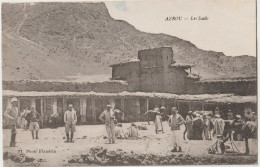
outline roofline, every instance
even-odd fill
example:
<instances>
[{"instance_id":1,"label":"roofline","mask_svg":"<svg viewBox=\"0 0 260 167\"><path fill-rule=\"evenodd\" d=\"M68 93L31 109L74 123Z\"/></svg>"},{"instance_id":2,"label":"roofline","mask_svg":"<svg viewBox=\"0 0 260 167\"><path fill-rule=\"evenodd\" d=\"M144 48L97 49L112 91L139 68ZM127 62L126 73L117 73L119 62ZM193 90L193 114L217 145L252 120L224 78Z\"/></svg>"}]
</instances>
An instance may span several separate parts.
<instances>
[{"instance_id":1,"label":"roofline","mask_svg":"<svg viewBox=\"0 0 260 167\"><path fill-rule=\"evenodd\" d=\"M148 49L150 48L146 49L140 50L137 52L148 51L155 50L159 49L168 48L172 50L172 46L161 46L163 47L158 47L152 48Z\"/></svg>"},{"instance_id":2,"label":"roofline","mask_svg":"<svg viewBox=\"0 0 260 167\"><path fill-rule=\"evenodd\" d=\"M173 64L171 64L170 67L175 67L186 68L190 68L196 66L192 64L186 64L182 63L184 64L180 63L182 64L175 63Z\"/></svg>"},{"instance_id":3,"label":"roofline","mask_svg":"<svg viewBox=\"0 0 260 167\"><path fill-rule=\"evenodd\" d=\"M108 66L110 67L117 66L130 63L139 63L141 61L138 59L136 60L135 60L124 62L118 63L116 64L112 64Z\"/></svg>"},{"instance_id":4,"label":"roofline","mask_svg":"<svg viewBox=\"0 0 260 167\"><path fill-rule=\"evenodd\" d=\"M232 103L232 98L234 102L235 103L256 103L257 97L253 95L249 96L239 96L232 94L197 94L193 95L185 94L181 95L168 93L150 92L129 92L125 91L117 93L112 93L92 92L94 91L88 92L70 92L66 91L54 92L42 92L32 91L22 92L10 90L3 90L2 92L2 96L4 97L8 97L10 98L15 96L19 98L20 97L60 97L64 96L69 97L80 97L84 96L103 97L127 97L148 98L155 98L170 99L187 101L187 102L191 101L195 102L198 101L208 103L206 102L227 103ZM227 99L227 101L223 101L220 99ZM244 102L243 100L244 97ZM240 101L238 100L241 99ZM239 101L234 101L237 100Z\"/></svg>"},{"instance_id":5,"label":"roofline","mask_svg":"<svg viewBox=\"0 0 260 167\"><path fill-rule=\"evenodd\" d=\"M221 82L248 82L257 81L257 79L255 78L249 78L251 79L243 78L245 79L241 78L242 79L217 79L213 80L215 79L209 80L201 80L196 82L202 83L206 83Z\"/></svg>"}]
</instances>

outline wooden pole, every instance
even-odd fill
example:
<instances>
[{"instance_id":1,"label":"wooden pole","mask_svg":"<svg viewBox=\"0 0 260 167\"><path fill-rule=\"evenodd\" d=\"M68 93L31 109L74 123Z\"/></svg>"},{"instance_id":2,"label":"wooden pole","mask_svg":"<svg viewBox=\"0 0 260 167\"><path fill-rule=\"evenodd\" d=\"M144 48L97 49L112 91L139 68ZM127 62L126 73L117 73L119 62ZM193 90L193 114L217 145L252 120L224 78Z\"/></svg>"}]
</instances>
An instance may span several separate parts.
<instances>
[{"instance_id":1,"label":"wooden pole","mask_svg":"<svg viewBox=\"0 0 260 167\"><path fill-rule=\"evenodd\" d=\"M93 124L96 124L96 111L95 100L96 99L92 98L91 99L92 105L91 103L92 107L91 106L92 109L92 118Z\"/></svg>"},{"instance_id":2,"label":"wooden pole","mask_svg":"<svg viewBox=\"0 0 260 167\"><path fill-rule=\"evenodd\" d=\"M149 109L149 98L147 98L146 101L146 108L148 112Z\"/></svg>"},{"instance_id":3,"label":"wooden pole","mask_svg":"<svg viewBox=\"0 0 260 167\"><path fill-rule=\"evenodd\" d=\"M87 102L86 104L87 100L86 102L87 99L83 97L81 97L80 100L80 109L81 121L80 119L81 123L86 123L86 112Z\"/></svg>"},{"instance_id":4,"label":"wooden pole","mask_svg":"<svg viewBox=\"0 0 260 167\"><path fill-rule=\"evenodd\" d=\"M121 98L121 111L125 112L125 111L124 98Z\"/></svg>"},{"instance_id":5,"label":"wooden pole","mask_svg":"<svg viewBox=\"0 0 260 167\"><path fill-rule=\"evenodd\" d=\"M140 116L139 118L140 114L140 102L139 98L136 98L136 114L138 117L138 121L140 121Z\"/></svg>"},{"instance_id":6,"label":"wooden pole","mask_svg":"<svg viewBox=\"0 0 260 167\"><path fill-rule=\"evenodd\" d=\"M53 113L57 113L57 98L53 98L52 101L52 111Z\"/></svg>"},{"instance_id":7,"label":"wooden pole","mask_svg":"<svg viewBox=\"0 0 260 167\"><path fill-rule=\"evenodd\" d=\"M41 117L40 115L41 121L41 125L43 126L44 110L43 112L44 109L43 102L44 99L43 98L39 99L41 100Z\"/></svg>"},{"instance_id":8,"label":"wooden pole","mask_svg":"<svg viewBox=\"0 0 260 167\"><path fill-rule=\"evenodd\" d=\"M31 100L31 107L34 107L36 110L36 99L34 98L29 99Z\"/></svg>"}]
</instances>

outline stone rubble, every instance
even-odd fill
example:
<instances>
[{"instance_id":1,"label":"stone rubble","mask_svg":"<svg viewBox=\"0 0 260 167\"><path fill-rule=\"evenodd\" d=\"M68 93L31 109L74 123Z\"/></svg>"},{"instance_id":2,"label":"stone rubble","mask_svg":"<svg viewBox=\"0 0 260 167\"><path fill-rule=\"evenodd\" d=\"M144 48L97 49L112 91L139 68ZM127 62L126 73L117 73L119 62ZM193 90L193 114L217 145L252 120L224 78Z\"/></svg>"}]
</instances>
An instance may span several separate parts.
<instances>
[{"instance_id":1,"label":"stone rubble","mask_svg":"<svg viewBox=\"0 0 260 167\"><path fill-rule=\"evenodd\" d=\"M38 163L43 162L46 160L40 159L36 160L35 158L26 156L25 154L17 154L9 152L4 152L3 155L3 160L7 160L9 159L17 163L32 163L34 167L35 166L39 166L40 164Z\"/></svg>"},{"instance_id":2,"label":"stone rubble","mask_svg":"<svg viewBox=\"0 0 260 167\"><path fill-rule=\"evenodd\" d=\"M257 163L257 157L249 157L251 158L246 157L240 158L243 156L216 156L192 157L191 155L179 153L174 153L163 156L162 155L148 154L137 154L133 152L129 153L125 152L121 149L114 151L110 151L101 147L92 147L89 153L76 156L69 158L68 163L73 163L97 165L103 165L101 166L112 165L114 166L119 165L125 165L123 166L132 165L192 165L221 164L253 164Z\"/></svg>"}]
</instances>

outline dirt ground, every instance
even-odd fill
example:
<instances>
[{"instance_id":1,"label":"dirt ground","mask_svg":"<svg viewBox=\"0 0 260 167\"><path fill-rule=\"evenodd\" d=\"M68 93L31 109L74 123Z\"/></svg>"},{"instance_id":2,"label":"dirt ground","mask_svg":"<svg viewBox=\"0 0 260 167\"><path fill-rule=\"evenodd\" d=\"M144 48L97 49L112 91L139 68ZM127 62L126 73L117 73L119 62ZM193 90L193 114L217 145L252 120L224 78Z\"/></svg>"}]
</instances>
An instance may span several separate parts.
<instances>
[{"instance_id":1,"label":"dirt ground","mask_svg":"<svg viewBox=\"0 0 260 167\"><path fill-rule=\"evenodd\" d=\"M42 166L67 166L69 157L83 153L89 153L90 148L98 146L112 150L122 149L124 151L129 152L133 151L135 153L145 154L149 153L161 155L165 155L169 154L172 147L171 140L171 134L170 127L164 122L165 133L156 134L154 124L149 125L146 123L135 123L138 125L144 125L148 127L148 130L139 130L139 134L142 139L134 140L118 139L115 144L108 144L107 139L103 139L103 137L106 133L104 125L91 125L77 126L74 143L65 143L65 137L64 126L57 129L41 129L39 133L39 140L32 140L31 133L30 131L26 131L19 129L17 131L17 147L11 148L9 147L10 135L10 129L3 129L3 152L7 151L13 153L18 153L19 149L28 156L33 157L36 159L43 159L46 161L39 164ZM213 156L223 156L221 155L209 155L207 152L207 148L215 142L210 140L192 141L186 140L183 144L183 153L198 157ZM250 156L257 156L257 140L250 139L249 142L250 152ZM244 141L234 141L240 152L245 152ZM13 162L9 160L3 162L5 166L13 166ZM129 122L122 125L124 129L130 127ZM41 152L41 150L48 151L46 152ZM183 126L181 130L185 130Z\"/></svg>"}]
</instances>

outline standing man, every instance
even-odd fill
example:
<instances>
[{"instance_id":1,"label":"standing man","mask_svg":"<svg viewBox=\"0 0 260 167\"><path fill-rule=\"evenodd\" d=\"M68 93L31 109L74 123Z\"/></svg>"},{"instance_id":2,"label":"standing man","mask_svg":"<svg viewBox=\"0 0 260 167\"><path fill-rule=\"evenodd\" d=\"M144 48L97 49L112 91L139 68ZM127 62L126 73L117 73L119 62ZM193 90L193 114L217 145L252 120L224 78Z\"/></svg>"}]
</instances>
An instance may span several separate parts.
<instances>
[{"instance_id":1,"label":"standing man","mask_svg":"<svg viewBox=\"0 0 260 167\"><path fill-rule=\"evenodd\" d=\"M68 143L69 142L73 143L73 134L76 130L77 116L76 111L74 109L72 104L70 104L68 105L68 109L69 110L65 111L64 118L65 125L65 129L67 140L66 142ZM71 138L69 138L69 132L71 132Z\"/></svg>"},{"instance_id":2,"label":"standing man","mask_svg":"<svg viewBox=\"0 0 260 167\"><path fill-rule=\"evenodd\" d=\"M11 138L10 147L15 147L16 142L15 142L17 130L16 132L16 126L18 115L18 99L15 97L14 96L11 100L11 106L7 108L4 114L4 115L8 120L8 125L11 129Z\"/></svg>"},{"instance_id":3,"label":"standing man","mask_svg":"<svg viewBox=\"0 0 260 167\"><path fill-rule=\"evenodd\" d=\"M181 125L185 123L185 121L182 116L177 113L177 109L176 107L172 107L172 115L171 115L169 120L169 124L171 128L172 134L172 138L174 146L174 150L173 148L172 152L177 152L177 151L181 152L182 150L181 145L182 147L182 134L180 130L180 125Z\"/></svg>"},{"instance_id":4,"label":"standing man","mask_svg":"<svg viewBox=\"0 0 260 167\"><path fill-rule=\"evenodd\" d=\"M214 122L212 118L212 115L210 114L208 115L209 123L209 140L212 140L212 132L214 128L213 122Z\"/></svg>"},{"instance_id":5,"label":"standing man","mask_svg":"<svg viewBox=\"0 0 260 167\"><path fill-rule=\"evenodd\" d=\"M194 112L190 111L189 111L187 116L186 117L186 125L185 123L186 129L185 129L187 132L187 138L190 140L192 140L192 130L193 118L193 114L192 113ZM185 132L184 134L184 141L185 139Z\"/></svg>"},{"instance_id":6,"label":"standing man","mask_svg":"<svg viewBox=\"0 0 260 167\"><path fill-rule=\"evenodd\" d=\"M206 140L210 140L209 130L209 126L210 126L209 120L207 116L208 115L203 115L203 131L204 139Z\"/></svg>"},{"instance_id":7,"label":"standing man","mask_svg":"<svg viewBox=\"0 0 260 167\"><path fill-rule=\"evenodd\" d=\"M111 108L111 105L107 105L106 108L107 109L103 111L99 118L103 123L105 123L107 133L110 145L112 143L115 143L115 127L114 122L115 116L114 112Z\"/></svg>"},{"instance_id":8,"label":"standing man","mask_svg":"<svg viewBox=\"0 0 260 167\"><path fill-rule=\"evenodd\" d=\"M193 131L193 140L202 140L203 138L202 139L203 127L203 122L201 118L199 113L197 113L196 116L197 117L193 119L193 127L192 125Z\"/></svg>"},{"instance_id":9,"label":"standing man","mask_svg":"<svg viewBox=\"0 0 260 167\"><path fill-rule=\"evenodd\" d=\"M30 122L29 128L31 131L32 135L32 139L34 139L34 130L36 133L36 139L38 139L39 124L40 114L36 111L34 106L32 106L31 109L31 111L28 116L29 116Z\"/></svg>"},{"instance_id":10,"label":"standing man","mask_svg":"<svg viewBox=\"0 0 260 167\"><path fill-rule=\"evenodd\" d=\"M223 136L224 129L225 123L223 119L221 118L219 114L216 114L215 117L214 126L213 133L213 137L214 135L219 136Z\"/></svg>"}]
</instances>

